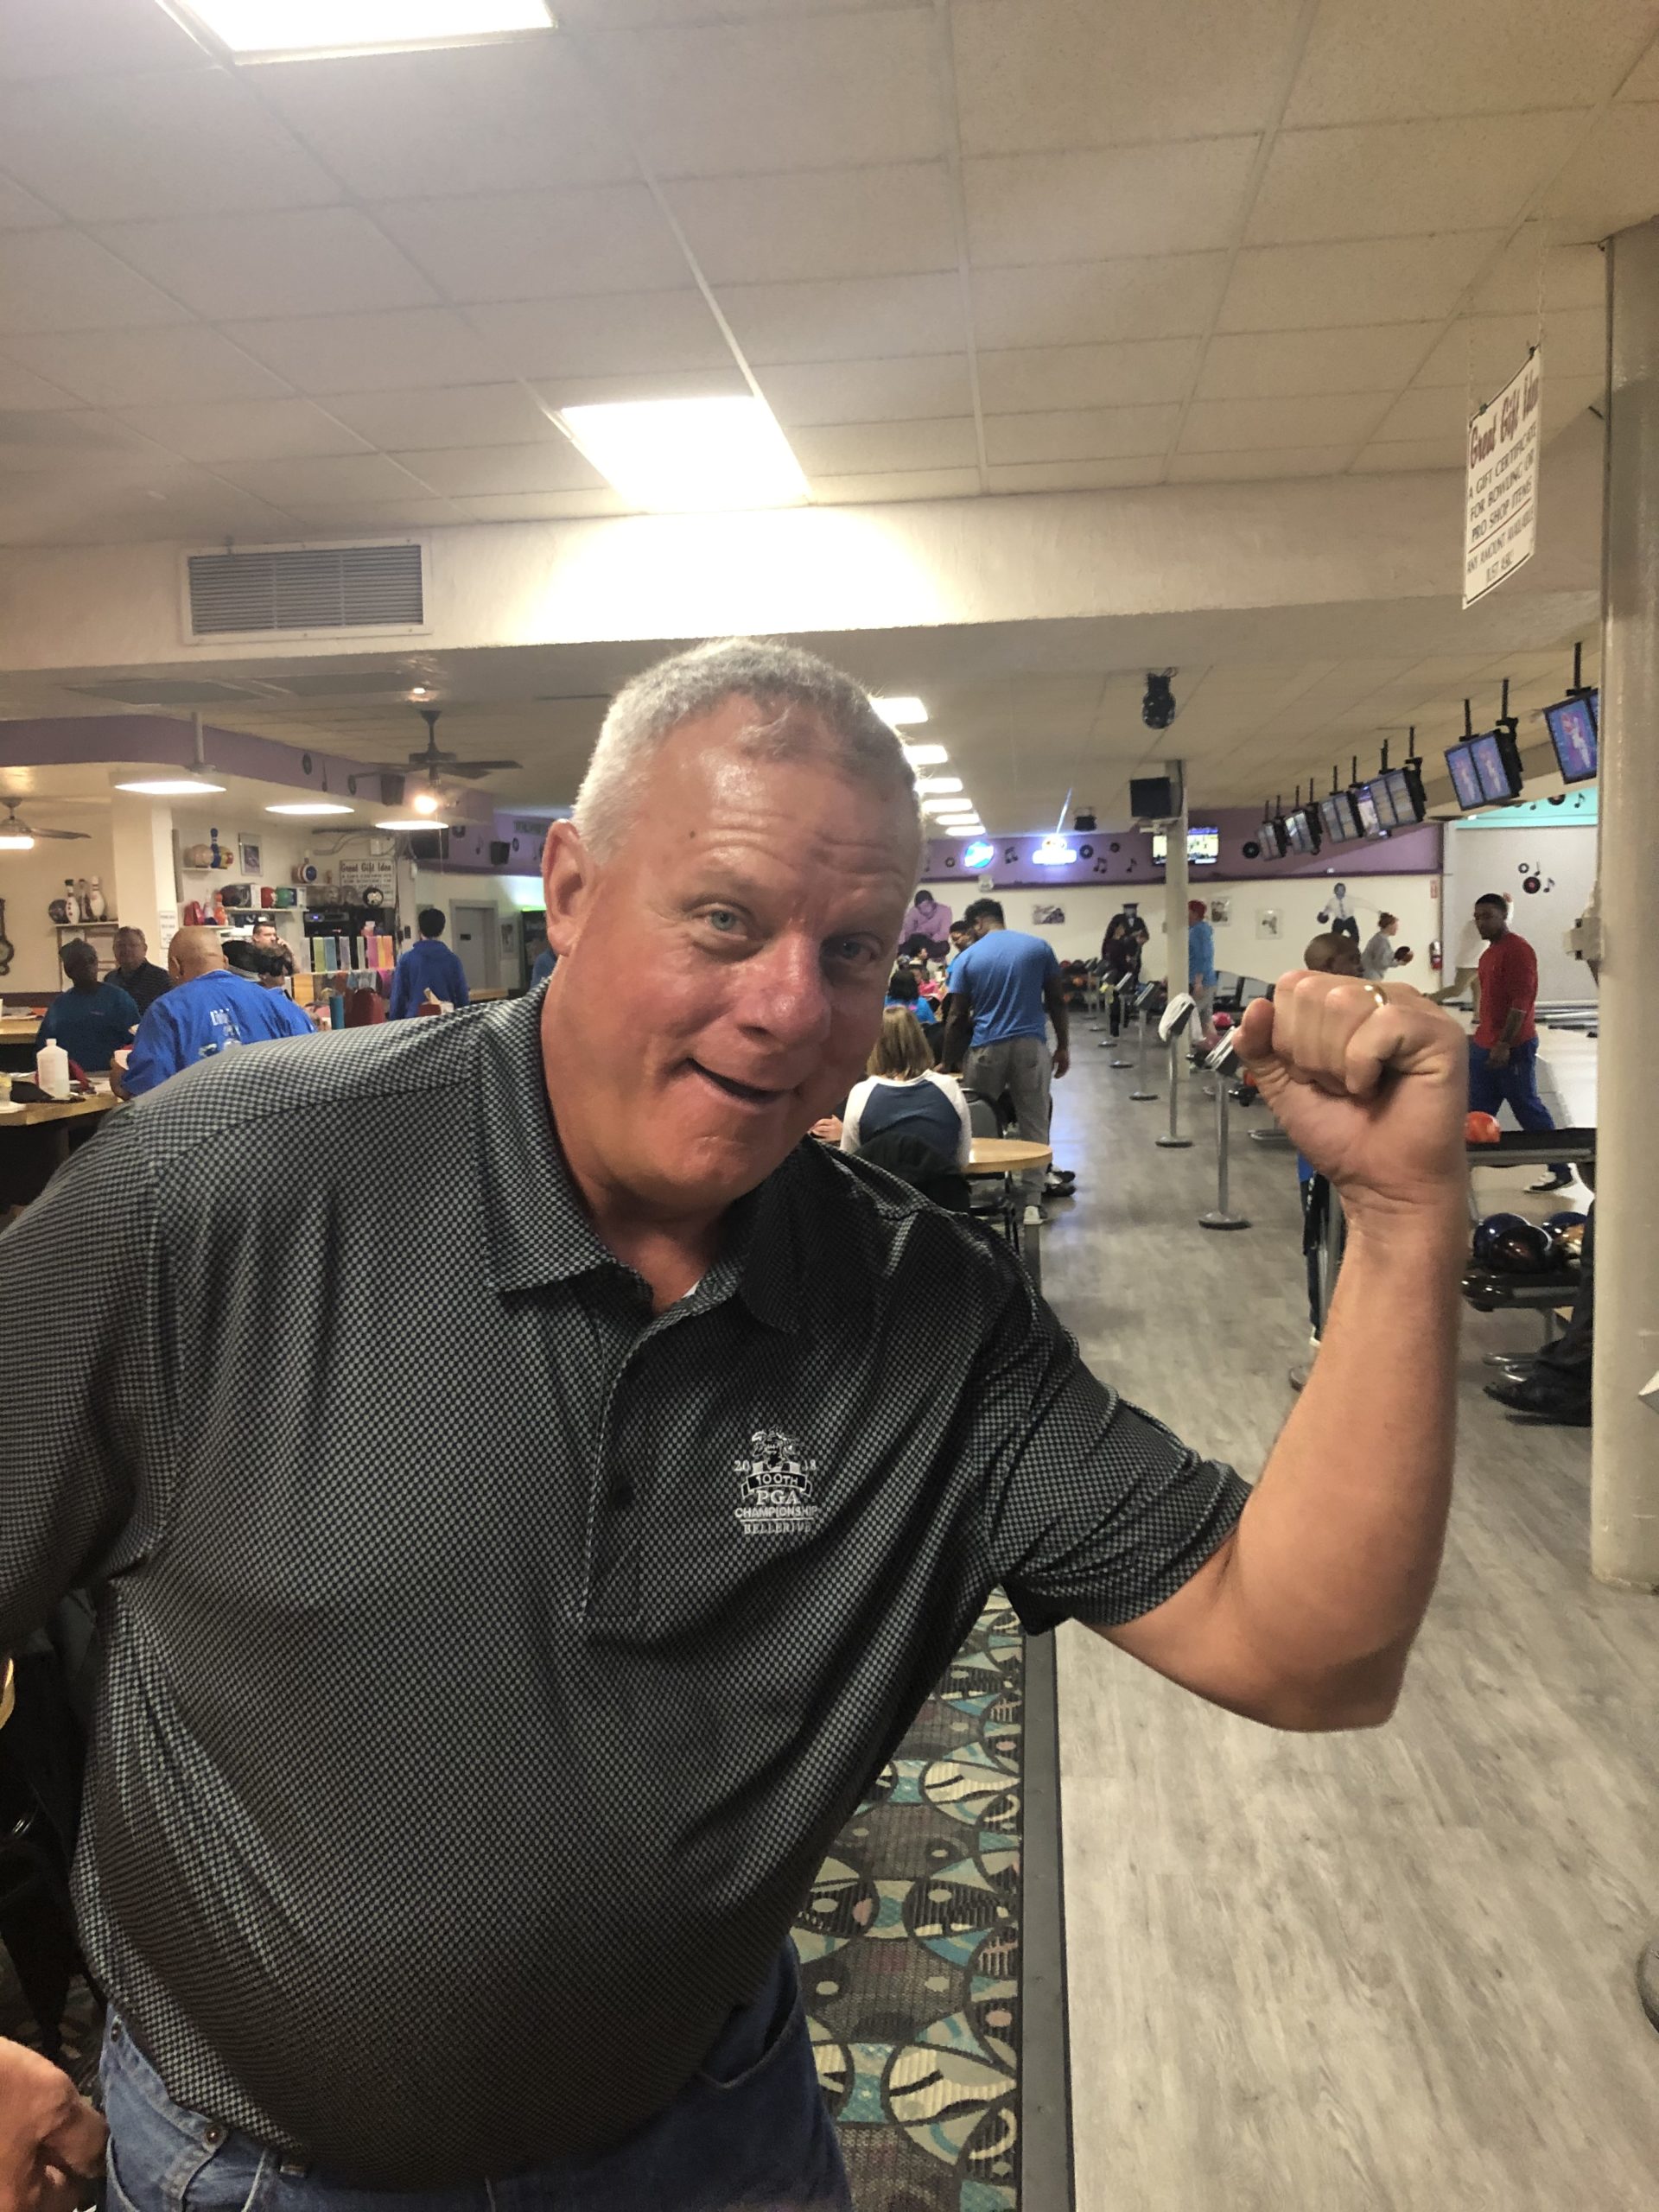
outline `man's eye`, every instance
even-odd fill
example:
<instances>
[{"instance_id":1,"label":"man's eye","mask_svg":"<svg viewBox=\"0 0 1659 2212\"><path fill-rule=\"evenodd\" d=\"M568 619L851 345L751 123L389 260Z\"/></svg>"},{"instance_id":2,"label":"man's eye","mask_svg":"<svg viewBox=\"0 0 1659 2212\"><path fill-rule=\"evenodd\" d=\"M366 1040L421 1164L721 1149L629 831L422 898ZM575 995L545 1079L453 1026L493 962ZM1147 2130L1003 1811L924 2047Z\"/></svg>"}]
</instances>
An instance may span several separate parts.
<instances>
[{"instance_id":1,"label":"man's eye","mask_svg":"<svg viewBox=\"0 0 1659 2212\"><path fill-rule=\"evenodd\" d=\"M705 917L710 926L722 933L729 933L736 930L739 925L738 916L730 909L714 909L708 912Z\"/></svg>"},{"instance_id":2,"label":"man's eye","mask_svg":"<svg viewBox=\"0 0 1659 2212\"><path fill-rule=\"evenodd\" d=\"M871 949L864 940L855 938L832 941L829 948L832 959L851 964L868 960L871 956Z\"/></svg>"}]
</instances>

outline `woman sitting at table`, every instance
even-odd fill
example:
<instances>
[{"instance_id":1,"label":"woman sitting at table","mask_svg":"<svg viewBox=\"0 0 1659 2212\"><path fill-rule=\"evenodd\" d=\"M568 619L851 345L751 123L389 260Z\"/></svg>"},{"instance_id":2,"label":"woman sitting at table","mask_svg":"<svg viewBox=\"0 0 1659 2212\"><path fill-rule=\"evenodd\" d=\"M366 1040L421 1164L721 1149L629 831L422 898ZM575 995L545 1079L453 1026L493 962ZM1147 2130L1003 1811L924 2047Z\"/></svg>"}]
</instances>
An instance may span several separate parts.
<instances>
[{"instance_id":1,"label":"woman sitting at table","mask_svg":"<svg viewBox=\"0 0 1659 2212\"><path fill-rule=\"evenodd\" d=\"M907 1006L890 1007L884 1013L881 1031L868 1064L868 1076L849 1095L842 1121L839 1145L845 1153L859 1153L878 1137L906 1137L927 1146L945 1165L963 1168L970 1158L972 1136L969 1109L957 1081L936 1071L915 1013Z\"/></svg>"},{"instance_id":2,"label":"woman sitting at table","mask_svg":"<svg viewBox=\"0 0 1659 2212\"><path fill-rule=\"evenodd\" d=\"M888 983L886 1004L889 1010L898 1008L910 1011L918 1023L931 1027L936 1025L937 1018L933 1007L921 994L918 976L911 967L900 964L893 969Z\"/></svg>"}]
</instances>

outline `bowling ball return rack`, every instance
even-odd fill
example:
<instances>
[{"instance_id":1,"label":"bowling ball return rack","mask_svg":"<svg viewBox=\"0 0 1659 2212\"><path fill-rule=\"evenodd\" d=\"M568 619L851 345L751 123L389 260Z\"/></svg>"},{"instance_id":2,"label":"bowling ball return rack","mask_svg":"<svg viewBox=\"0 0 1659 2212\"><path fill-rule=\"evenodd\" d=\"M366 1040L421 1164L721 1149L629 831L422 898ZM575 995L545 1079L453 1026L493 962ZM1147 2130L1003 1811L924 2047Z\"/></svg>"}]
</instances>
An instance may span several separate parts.
<instances>
[{"instance_id":1,"label":"bowling ball return rack","mask_svg":"<svg viewBox=\"0 0 1659 2212\"><path fill-rule=\"evenodd\" d=\"M1470 1267L1462 1278L1462 1296L1473 1311L1531 1310L1542 1313L1546 1344L1554 1337L1556 1310L1573 1302L1580 1279L1576 1272L1558 1271L1535 1274L1492 1271ZM1466 1147L1470 1169L1478 1166L1500 1170L1544 1167L1557 1160L1593 1168L1597 1146L1597 1130L1573 1127L1546 1134L1505 1130L1497 1143ZM1471 1179L1470 1202L1471 1221L1478 1221L1484 1214L1475 1203Z\"/></svg>"}]
</instances>

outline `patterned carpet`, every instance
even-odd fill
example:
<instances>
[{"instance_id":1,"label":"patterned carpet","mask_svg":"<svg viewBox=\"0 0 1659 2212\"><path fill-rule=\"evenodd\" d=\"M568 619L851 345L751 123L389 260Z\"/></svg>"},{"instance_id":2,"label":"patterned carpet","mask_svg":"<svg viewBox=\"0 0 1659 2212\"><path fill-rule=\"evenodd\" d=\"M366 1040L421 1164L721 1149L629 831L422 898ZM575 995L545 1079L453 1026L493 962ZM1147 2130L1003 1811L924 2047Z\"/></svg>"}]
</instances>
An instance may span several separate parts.
<instances>
[{"instance_id":1,"label":"patterned carpet","mask_svg":"<svg viewBox=\"0 0 1659 2212\"><path fill-rule=\"evenodd\" d=\"M1015 1614L996 1602L988 1607L826 1863L794 1932L821 2082L837 2123L859 2212L1017 2212L1020 2034L1020 1928L1024 1639Z\"/></svg>"}]
</instances>

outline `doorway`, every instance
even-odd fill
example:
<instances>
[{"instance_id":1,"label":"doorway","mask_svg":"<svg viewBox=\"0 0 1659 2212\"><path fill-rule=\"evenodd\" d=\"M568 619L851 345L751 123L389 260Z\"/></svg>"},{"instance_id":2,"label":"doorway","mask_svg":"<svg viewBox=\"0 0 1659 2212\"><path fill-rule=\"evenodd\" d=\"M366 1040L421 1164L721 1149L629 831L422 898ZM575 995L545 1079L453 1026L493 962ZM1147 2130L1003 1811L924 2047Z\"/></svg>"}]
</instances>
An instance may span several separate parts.
<instances>
[{"instance_id":1,"label":"doorway","mask_svg":"<svg viewBox=\"0 0 1659 2212\"><path fill-rule=\"evenodd\" d=\"M482 991L496 989L499 984L499 959L496 944L497 914L493 906L455 904L451 910L454 947L466 976L469 993L475 997Z\"/></svg>"}]
</instances>

